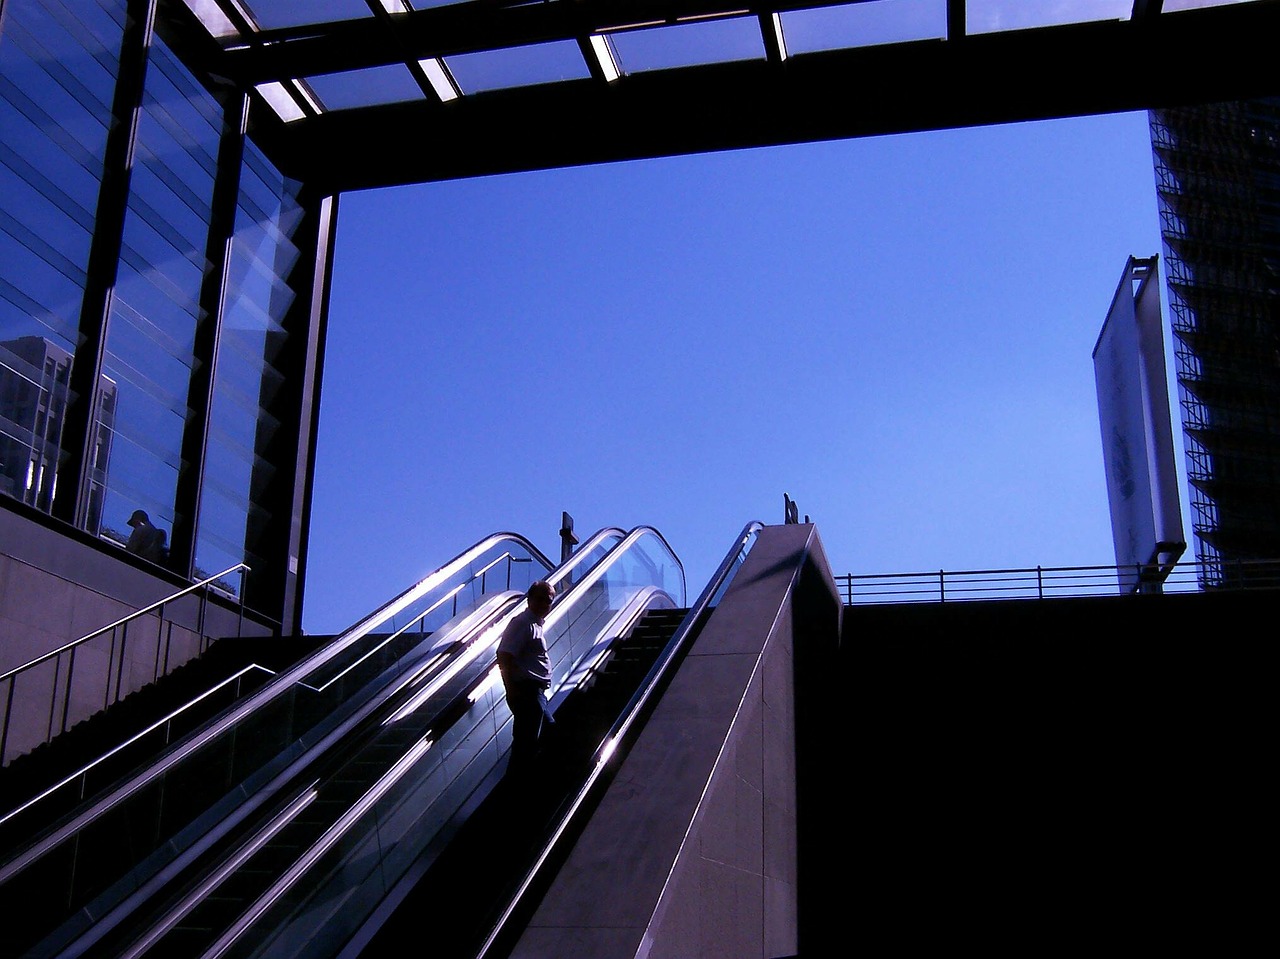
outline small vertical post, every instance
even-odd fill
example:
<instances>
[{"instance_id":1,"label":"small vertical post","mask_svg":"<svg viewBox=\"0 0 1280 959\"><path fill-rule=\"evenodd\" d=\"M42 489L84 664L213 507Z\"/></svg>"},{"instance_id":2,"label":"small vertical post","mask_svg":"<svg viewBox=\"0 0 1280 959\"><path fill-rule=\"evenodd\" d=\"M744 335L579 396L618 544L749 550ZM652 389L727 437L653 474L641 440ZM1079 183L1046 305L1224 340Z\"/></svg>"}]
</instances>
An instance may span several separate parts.
<instances>
[{"instance_id":1,"label":"small vertical post","mask_svg":"<svg viewBox=\"0 0 1280 959\"><path fill-rule=\"evenodd\" d=\"M241 564L240 574L241 578L239 597L238 624L237 625L237 638L241 638L243 629L243 621L245 605L245 598L247 590L247 575L250 569L247 565Z\"/></svg>"},{"instance_id":2,"label":"small vertical post","mask_svg":"<svg viewBox=\"0 0 1280 959\"><path fill-rule=\"evenodd\" d=\"M572 556L574 547L579 544L579 540L574 533L574 521L572 516L567 512L562 511L562 526L559 533L561 541L561 564L565 563Z\"/></svg>"},{"instance_id":3,"label":"small vertical post","mask_svg":"<svg viewBox=\"0 0 1280 959\"><path fill-rule=\"evenodd\" d=\"M3 728L0 732L0 766L3 765L7 750L7 741L14 697L14 689L16 682L16 675L9 677L9 688L6 699Z\"/></svg>"}]
</instances>

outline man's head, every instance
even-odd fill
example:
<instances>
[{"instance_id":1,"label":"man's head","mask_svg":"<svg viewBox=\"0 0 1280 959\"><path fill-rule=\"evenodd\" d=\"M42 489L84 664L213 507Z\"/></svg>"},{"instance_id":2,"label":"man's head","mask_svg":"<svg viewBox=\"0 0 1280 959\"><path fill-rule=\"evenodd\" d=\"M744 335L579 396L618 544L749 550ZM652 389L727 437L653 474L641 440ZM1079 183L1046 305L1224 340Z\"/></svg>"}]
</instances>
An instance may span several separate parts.
<instances>
[{"instance_id":1,"label":"man's head","mask_svg":"<svg viewBox=\"0 0 1280 959\"><path fill-rule=\"evenodd\" d=\"M530 586L526 594L529 608L537 620L541 621L550 610L555 596L555 588L546 581L537 581Z\"/></svg>"}]
</instances>

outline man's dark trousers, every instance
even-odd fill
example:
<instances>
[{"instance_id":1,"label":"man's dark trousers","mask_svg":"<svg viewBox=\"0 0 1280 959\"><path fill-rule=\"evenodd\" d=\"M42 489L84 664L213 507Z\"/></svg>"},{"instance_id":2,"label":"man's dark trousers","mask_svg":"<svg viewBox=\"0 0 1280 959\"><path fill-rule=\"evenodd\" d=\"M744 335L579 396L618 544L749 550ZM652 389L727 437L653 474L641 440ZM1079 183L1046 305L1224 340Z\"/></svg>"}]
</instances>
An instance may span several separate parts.
<instances>
[{"instance_id":1,"label":"man's dark trousers","mask_svg":"<svg viewBox=\"0 0 1280 959\"><path fill-rule=\"evenodd\" d=\"M508 705L513 717L513 735L511 756L508 769L520 771L526 769L531 763L537 748L545 717L542 688L538 683L530 681L508 680L504 675L504 683Z\"/></svg>"}]
</instances>

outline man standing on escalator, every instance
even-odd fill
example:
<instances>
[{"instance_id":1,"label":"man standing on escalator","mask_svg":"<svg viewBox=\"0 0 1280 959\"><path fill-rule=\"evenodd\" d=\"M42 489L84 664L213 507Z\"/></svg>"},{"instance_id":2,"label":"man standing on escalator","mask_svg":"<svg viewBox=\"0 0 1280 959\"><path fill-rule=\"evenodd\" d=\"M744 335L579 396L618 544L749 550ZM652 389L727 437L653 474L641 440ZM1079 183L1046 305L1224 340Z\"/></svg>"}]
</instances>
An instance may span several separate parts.
<instances>
[{"instance_id":1,"label":"man standing on escalator","mask_svg":"<svg viewBox=\"0 0 1280 959\"><path fill-rule=\"evenodd\" d=\"M531 584L526 594L527 608L513 618L504 631L496 655L513 721L513 740L508 773L524 773L531 765L546 718L544 691L549 688L551 679L548 655L543 632L543 624L555 598L555 588L544 580Z\"/></svg>"}]
</instances>

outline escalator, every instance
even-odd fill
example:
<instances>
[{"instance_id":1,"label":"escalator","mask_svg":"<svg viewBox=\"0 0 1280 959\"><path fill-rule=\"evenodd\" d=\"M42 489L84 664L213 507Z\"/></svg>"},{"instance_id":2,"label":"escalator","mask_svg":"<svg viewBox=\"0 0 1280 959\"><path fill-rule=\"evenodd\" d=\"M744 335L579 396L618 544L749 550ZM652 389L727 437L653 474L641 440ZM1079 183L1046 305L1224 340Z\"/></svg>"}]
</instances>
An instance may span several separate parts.
<instances>
[{"instance_id":1,"label":"escalator","mask_svg":"<svg viewBox=\"0 0 1280 959\"><path fill-rule=\"evenodd\" d=\"M420 936L423 928L430 928L430 954L437 959L469 959L481 953L491 935L498 942L490 948L496 953L528 910L521 908L509 917L503 913L523 891L518 907L533 900L540 879L550 872L554 862L538 862L564 822L614 721L621 715L687 615L686 608L648 608L627 634L614 643L609 654L554 712L556 721L543 738L535 769L526 775L503 778L448 845L368 940L349 944L342 955L382 956L395 954L397 945ZM521 890L536 865L541 865L528 890Z\"/></svg>"},{"instance_id":2,"label":"escalator","mask_svg":"<svg viewBox=\"0 0 1280 959\"><path fill-rule=\"evenodd\" d=\"M638 599L633 612L620 618L627 625L603 655L579 666L571 686L560 695L554 724L545 735L532 771L502 780L434 860L413 874L398 897L388 897L380 914L336 953L341 959L372 958L403 953L405 942L419 942L436 959L501 959L513 947L617 770L617 760L627 752L753 546L762 525L753 522L744 528L691 609L667 608Z\"/></svg>"},{"instance_id":3,"label":"escalator","mask_svg":"<svg viewBox=\"0 0 1280 959\"><path fill-rule=\"evenodd\" d=\"M426 629L427 613L465 590L446 577L409 599L403 596L335 641L327 656L286 678L290 690L263 697L199 742L180 744L161 760L164 770L139 773L89 810L78 812L2 867L8 890L41 888L41 913L24 914L15 955L293 955L301 942L315 955L333 955L358 933L367 939L380 913L444 850L473 813L501 781L511 725L492 666L492 648L507 619L519 608L522 590L494 590L470 584L471 598L437 629ZM639 644L639 633L616 645L622 619L683 602L684 582L678 562L655 531L641 529L624 537L619 529L597 533L565 567L547 575L562 594L547 623L556 688L553 706L571 716L591 685L597 704ZM118 875L96 876L76 862L85 853L97 863L110 862ZM131 830L103 829L123 821L146 825L146 837L139 843ZM192 787L203 778L203 787L176 801L165 787ZM489 569L486 553L468 561L468 569ZM569 736L552 739L569 756Z\"/></svg>"},{"instance_id":4,"label":"escalator","mask_svg":"<svg viewBox=\"0 0 1280 959\"><path fill-rule=\"evenodd\" d=\"M320 755L350 726L403 683L421 681L443 667L450 641L551 570L552 564L525 539L511 534L496 534L483 540L339 635L321 651L273 679L182 739L155 747L138 763L138 749L155 739L157 729L144 729L82 770L53 783L0 817L0 890L16 921L6 924L7 945L14 955L80 954L75 944L90 941L209 850L225 843L228 835L274 801L293 770ZM584 565L597 560L624 535L621 530L602 531L580 555ZM181 722L183 717L166 717L165 727ZM132 757L134 764L121 768L120 761Z\"/></svg>"}]
</instances>

